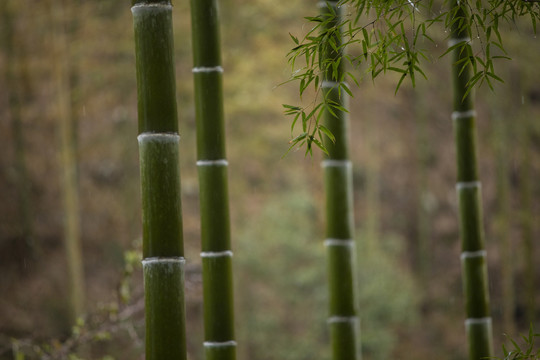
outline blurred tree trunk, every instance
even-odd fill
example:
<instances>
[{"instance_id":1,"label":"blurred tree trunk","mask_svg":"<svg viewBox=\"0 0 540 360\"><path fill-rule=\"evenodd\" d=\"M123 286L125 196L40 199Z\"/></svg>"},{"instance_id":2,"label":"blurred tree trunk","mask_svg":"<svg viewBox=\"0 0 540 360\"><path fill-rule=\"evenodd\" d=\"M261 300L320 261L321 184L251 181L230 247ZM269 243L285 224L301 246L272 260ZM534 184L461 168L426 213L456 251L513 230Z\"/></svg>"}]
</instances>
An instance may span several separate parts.
<instances>
[{"instance_id":1,"label":"blurred tree trunk","mask_svg":"<svg viewBox=\"0 0 540 360\"><path fill-rule=\"evenodd\" d=\"M416 223L417 245L417 254L416 258L418 263L416 268L420 276L423 289L428 289L427 285L430 271L430 246L429 242L430 232L430 223L429 214L432 205L428 181L428 169L431 152L429 141L428 126L426 112L427 105L425 102L425 98L415 91L414 96L415 111L416 145L417 170L416 174L417 194L417 219ZM424 92L430 90L426 87L420 87L416 90Z\"/></svg>"},{"instance_id":2,"label":"blurred tree trunk","mask_svg":"<svg viewBox=\"0 0 540 360\"><path fill-rule=\"evenodd\" d=\"M535 256L534 235L534 230L535 222L533 204L533 185L531 173L532 165L532 137L534 120L531 116L530 111L525 110L521 121L517 128L517 143L520 144L519 153L519 164L520 190L519 199L521 205L519 209L519 216L521 232L521 237L523 244L523 257L525 260L525 269L524 276L525 292L526 316L528 324L535 324L536 318L536 303L535 305L536 291ZM515 73L510 77L515 80L512 82L513 88L513 93L522 95L521 82L520 75ZM529 109L531 105L527 103L525 109ZM520 99L522 106L525 99Z\"/></svg>"},{"instance_id":3,"label":"blurred tree trunk","mask_svg":"<svg viewBox=\"0 0 540 360\"><path fill-rule=\"evenodd\" d=\"M57 100L57 115L59 123L61 175L61 190L63 199L64 215L64 241L68 268L70 292L70 308L73 323L84 311L84 279L80 233L79 195L78 191L76 137L72 92L70 84L71 64L69 53L69 43L67 29L68 11L62 0L52 2L52 13L53 25L52 29L54 49L54 74L56 82Z\"/></svg>"},{"instance_id":4,"label":"blurred tree trunk","mask_svg":"<svg viewBox=\"0 0 540 360\"><path fill-rule=\"evenodd\" d=\"M15 181L19 198L19 208L21 220L21 235L35 257L38 247L34 240L34 235L32 214L30 181L27 170L25 144L23 132L23 110L28 96L29 86L23 86L28 84L28 68L25 54L21 53L23 48L16 27L17 8L18 2L11 0L2 0L0 4L0 9L3 26L3 35L2 42L5 60L5 78L8 95L8 104L12 127L15 159ZM14 46L17 42L18 46Z\"/></svg>"},{"instance_id":5,"label":"blurred tree trunk","mask_svg":"<svg viewBox=\"0 0 540 360\"><path fill-rule=\"evenodd\" d=\"M506 124L505 117L500 109L494 103L492 107L493 111L492 117L493 123L493 143L495 151L496 167L496 189L497 209L493 224L495 237L498 241L500 254L501 268L501 278L502 308L503 328L506 333L512 336L514 329L514 296L512 256L512 250L510 234L510 224L509 183L508 175L509 173L509 157L508 134L509 128Z\"/></svg>"},{"instance_id":6,"label":"blurred tree trunk","mask_svg":"<svg viewBox=\"0 0 540 360\"><path fill-rule=\"evenodd\" d=\"M372 247L380 238L380 208L381 204L380 197L380 143L379 141L380 137L377 125L377 119L372 119L366 122L369 127L367 130L365 140L367 144L369 157L366 162L366 202L365 207L367 210L365 220L365 245L368 251L373 250Z\"/></svg>"}]
</instances>

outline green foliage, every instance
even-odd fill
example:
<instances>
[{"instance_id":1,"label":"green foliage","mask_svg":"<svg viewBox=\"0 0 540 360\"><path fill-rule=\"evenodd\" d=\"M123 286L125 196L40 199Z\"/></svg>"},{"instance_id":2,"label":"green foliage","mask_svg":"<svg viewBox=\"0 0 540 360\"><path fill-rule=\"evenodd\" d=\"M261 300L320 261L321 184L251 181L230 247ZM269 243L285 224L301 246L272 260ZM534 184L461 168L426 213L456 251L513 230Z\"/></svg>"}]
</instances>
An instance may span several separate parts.
<instances>
[{"instance_id":1,"label":"green foliage","mask_svg":"<svg viewBox=\"0 0 540 360\"><path fill-rule=\"evenodd\" d=\"M392 329L412 326L418 317L419 296L413 278L413 274L399 262L404 252L404 243L401 238L385 236L376 242L366 244L360 241L358 251L359 298L360 308L362 348L364 359L377 360L384 360L392 358L392 351L398 340L397 335ZM358 239L366 239L366 233L361 233Z\"/></svg>"},{"instance_id":2,"label":"green foliage","mask_svg":"<svg viewBox=\"0 0 540 360\"><path fill-rule=\"evenodd\" d=\"M235 257L238 301L241 309L238 313L238 319L242 324L238 335L239 353L241 357L263 360L301 360L330 358L328 346L328 333L326 325L327 291L325 283L326 272L322 230L312 227L317 220L316 205L310 195L303 192L289 193L274 198L238 232ZM359 301L362 349L366 360L385 360L390 358L398 339L394 329L410 325L418 313L417 305L418 301L411 273L399 267L402 250L399 239L384 238L383 245L376 245L366 251L360 241L358 260L359 274Z\"/></svg>"},{"instance_id":3,"label":"green foliage","mask_svg":"<svg viewBox=\"0 0 540 360\"><path fill-rule=\"evenodd\" d=\"M540 349L535 347L535 342L536 338L540 337L540 333L535 333L531 324L529 331L527 336L523 335L522 338L523 344L518 344L514 339L509 339L512 345L512 349L510 351L503 343L503 348L504 358L501 360L533 360L540 359Z\"/></svg>"},{"instance_id":4,"label":"green foliage","mask_svg":"<svg viewBox=\"0 0 540 360\"><path fill-rule=\"evenodd\" d=\"M291 147L307 145L306 154L311 152L311 144L319 145L326 133L318 122L325 111L342 111L339 104L334 103L325 98L320 86L326 74L330 73L340 91L352 96L347 81L358 85L363 75L358 75L358 70L363 69L364 73L373 80L383 73L398 73L396 92L407 78L414 86L418 76L427 77L422 67L422 62L431 60L429 45L436 44L436 39L442 31L440 24L446 29L457 28L460 36L467 40L450 45L442 57L457 49L468 53L459 65L464 69L470 65L474 71L468 85L468 91L485 83L492 89L494 81L503 82L495 69L496 60L511 59L506 52L501 33L502 24L514 24L518 17L529 17L533 32L540 17L540 3L520 0L466 0L453 7L446 0L441 8L432 0L373 0L342 0L338 2L326 1L328 11L316 16L305 17L311 27L302 38L290 35L294 45L287 57L293 70L289 80L298 84L300 97L310 88L315 92L314 98L306 107L284 104L285 114L293 117L292 132L301 118L302 132L291 140ZM321 56L329 49L343 55L327 58ZM456 16L461 6L469 16ZM351 71L338 71L343 65L350 65ZM344 14L339 15L335 9L339 9Z\"/></svg>"}]
</instances>

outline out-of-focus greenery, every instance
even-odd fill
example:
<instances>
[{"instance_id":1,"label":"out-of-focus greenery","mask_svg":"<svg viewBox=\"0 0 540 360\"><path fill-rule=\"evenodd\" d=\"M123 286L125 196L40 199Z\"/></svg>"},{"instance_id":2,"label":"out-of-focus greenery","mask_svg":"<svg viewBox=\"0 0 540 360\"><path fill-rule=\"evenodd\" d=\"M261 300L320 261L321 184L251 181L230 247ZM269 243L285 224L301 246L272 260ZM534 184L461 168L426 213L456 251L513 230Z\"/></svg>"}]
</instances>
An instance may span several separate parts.
<instances>
[{"instance_id":1,"label":"out-of-focus greenery","mask_svg":"<svg viewBox=\"0 0 540 360\"><path fill-rule=\"evenodd\" d=\"M304 191L293 191L271 199L253 219L253 223L244 225L237 240L235 257L237 270L237 287L240 355L246 358L271 359L324 359L329 357L326 322L327 295L325 257L322 234L313 224L317 218L317 207L311 196ZM361 340L365 359L382 360L390 358L397 340L393 327L409 327L418 316L418 298L411 273L399 265L399 259L402 255L403 248L396 239L385 239L368 247L359 235L358 257L359 277L358 291L360 295Z\"/></svg>"}]
</instances>

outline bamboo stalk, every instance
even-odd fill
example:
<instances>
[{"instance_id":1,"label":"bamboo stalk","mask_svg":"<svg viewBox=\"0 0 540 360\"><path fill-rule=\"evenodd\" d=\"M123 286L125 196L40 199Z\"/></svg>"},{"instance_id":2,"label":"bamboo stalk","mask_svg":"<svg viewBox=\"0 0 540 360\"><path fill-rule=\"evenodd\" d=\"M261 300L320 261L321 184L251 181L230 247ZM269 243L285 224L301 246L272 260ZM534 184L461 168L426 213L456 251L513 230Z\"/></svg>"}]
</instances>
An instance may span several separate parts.
<instances>
[{"instance_id":1,"label":"bamboo stalk","mask_svg":"<svg viewBox=\"0 0 540 360\"><path fill-rule=\"evenodd\" d=\"M132 12L134 21L136 64L138 91L139 144L143 219L143 271L145 292L146 340L146 360L176 359L186 360L184 285L184 259L180 192L179 143L177 112L175 93L175 76L173 56L174 51L172 28L172 5L170 1L148 0L133 0Z\"/></svg>"},{"instance_id":2,"label":"bamboo stalk","mask_svg":"<svg viewBox=\"0 0 540 360\"><path fill-rule=\"evenodd\" d=\"M462 46L458 46L453 50L452 69L453 76L454 102L452 116L455 134L457 163L457 189L459 204L459 216L462 251L461 255L463 284L466 307L466 319L465 323L467 334L470 360L477 360L489 357L493 355L492 334L492 324L490 312L487 269L482 210L481 187L478 177L476 153L476 128L475 121L476 115L473 104L473 94L472 90L465 96L468 82L470 78L471 65L464 65L463 60L467 58L472 51L470 41L467 12L463 3L453 0L450 5L453 13L451 28L450 46L461 43L466 43Z\"/></svg>"},{"instance_id":3,"label":"bamboo stalk","mask_svg":"<svg viewBox=\"0 0 540 360\"><path fill-rule=\"evenodd\" d=\"M80 236L80 212L77 171L76 139L74 135L74 122L72 118L72 104L69 80L69 70L71 66L69 57L67 36L65 27L66 17L64 6L61 1L54 1L52 10L56 26L54 33L54 39L56 50L55 69L57 85L57 93L60 140L60 158L62 171L61 177L64 213L64 243L68 268L70 290L71 312L71 322L75 323L76 318L83 314L85 305L84 276L82 256L82 246Z\"/></svg>"},{"instance_id":4,"label":"bamboo stalk","mask_svg":"<svg viewBox=\"0 0 540 360\"><path fill-rule=\"evenodd\" d=\"M349 123L346 112L335 109L333 114L327 110L324 119L325 125L335 137L335 143L326 140L325 145L328 150L328 157L323 161L326 202L326 236L325 245L327 249L329 292L329 313L328 324L330 331L333 360L353 360L360 359L359 331L359 323L357 314L355 252L352 171L352 164L349 158L348 131ZM339 61L339 67L336 74L330 69L325 69L323 81L321 86L325 97L329 100L347 107L345 91L339 91L340 82L343 74L342 61ZM338 1L319 2L320 11L324 19L330 17L332 21L327 22L323 31L327 31L337 27L341 19L341 9L338 5ZM328 45L323 48L321 61L323 66L327 60L337 61L342 55L342 51L337 51L332 46ZM341 32L337 30L331 34L338 48L341 43Z\"/></svg>"},{"instance_id":5,"label":"bamboo stalk","mask_svg":"<svg viewBox=\"0 0 540 360\"><path fill-rule=\"evenodd\" d=\"M204 346L206 360L234 360L236 356L236 344L234 330L234 313L232 261L227 175L228 163L226 159L222 85L223 69L221 59L219 21L219 14L216 0L192 0L191 4L194 84L195 92L197 135L197 158L200 192L203 291L204 309Z\"/></svg>"}]
</instances>

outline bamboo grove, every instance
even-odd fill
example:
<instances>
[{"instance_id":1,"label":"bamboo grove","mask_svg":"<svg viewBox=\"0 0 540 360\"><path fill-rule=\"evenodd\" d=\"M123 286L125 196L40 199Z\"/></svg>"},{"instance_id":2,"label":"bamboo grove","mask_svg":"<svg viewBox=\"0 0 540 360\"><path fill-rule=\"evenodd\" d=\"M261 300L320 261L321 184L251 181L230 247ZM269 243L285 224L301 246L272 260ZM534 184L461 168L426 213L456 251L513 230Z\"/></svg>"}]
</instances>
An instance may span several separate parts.
<instances>
[{"instance_id":1,"label":"bamboo grove","mask_svg":"<svg viewBox=\"0 0 540 360\"><path fill-rule=\"evenodd\" d=\"M291 2L284 7L268 1L218 0L133 0L129 2L66 0L0 0L0 180L0 257L2 305L0 309L0 358L34 358L267 360L316 359L350 360L492 358L508 357L501 345L516 337L538 319L538 213L540 161L540 67L535 66L540 50L529 14L538 21L540 2L515 0L472 1L346 0ZM288 122L278 104L298 101L301 106L285 106L293 121ZM291 73L284 59L290 45Z\"/></svg>"},{"instance_id":2,"label":"bamboo grove","mask_svg":"<svg viewBox=\"0 0 540 360\"><path fill-rule=\"evenodd\" d=\"M175 92L172 29L172 3L161 0L133 1L137 67L140 164L143 206L143 260L146 306L146 350L148 359L186 359L186 344L184 289L184 259L180 194L179 141ZM351 35L351 24L356 25L364 8L355 4L358 15L354 21L344 20L345 6L340 1L319 2L320 16L310 19L318 23L305 38L312 42L306 45L293 36L296 47L290 55L292 66L300 55L306 55L308 66L320 66L320 75L308 70L293 77L301 80L300 94L313 82L324 100L307 115L305 108L285 106L289 115L296 115L293 124L301 117L304 132L292 140L292 146L307 144L309 154L314 143L328 155L323 161L326 202L326 240L329 292L329 336L334 360L360 360L360 332L357 310L356 283L352 163L350 159L347 100L351 93L345 80L350 78L358 84L353 74L345 70L346 46L355 42L343 39L343 31ZM204 310L204 354L208 360L236 360L236 344L234 328L232 259L225 142L219 14L216 0L195 1L191 2L193 65L197 137L197 162L200 192L201 239ZM471 28L465 5L455 1L450 4L447 21L451 29L449 52L453 53L452 68L454 93L452 118L454 123L456 151L462 269L467 318L465 322L471 360L492 356L493 352L485 247L483 237L482 206L476 156L476 133L472 86L482 78L472 71ZM390 67L372 54L392 48L376 48L371 55L373 78L379 74L381 66L401 74L397 88L408 75L415 82L414 73L425 74L418 66L418 53L409 48L416 45L417 38L410 45L401 22L403 48L390 61L405 61L405 69ZM367 60L373 44L366 29L362 28L363 57ZM307 132L308 122L317 117L316 124L310 126L312 133ZM321 31L317 41L311 36L315 30ZM426 28L417 31L428 38ZM411 15L419 10L412 3ZM322 113L324 122L318 122ZM383 10L393 13L394 8Z\"/></svg>"}]
</instances>

